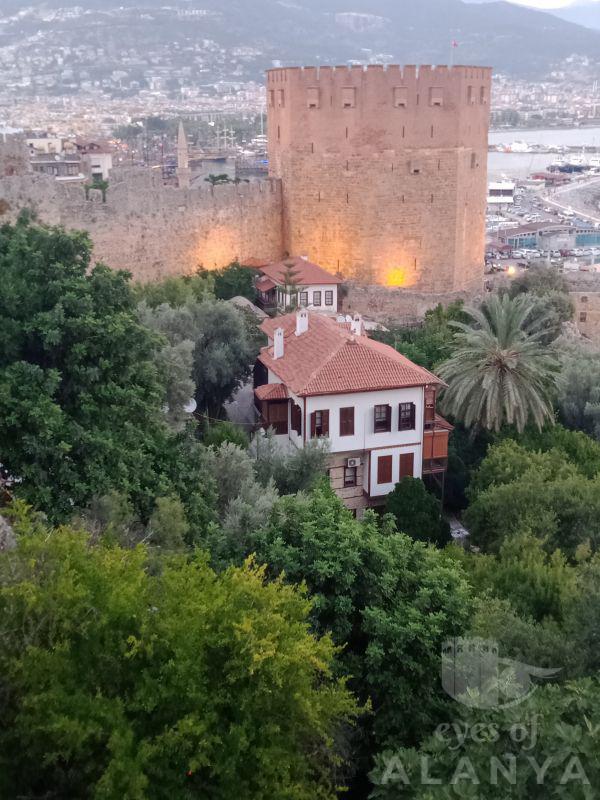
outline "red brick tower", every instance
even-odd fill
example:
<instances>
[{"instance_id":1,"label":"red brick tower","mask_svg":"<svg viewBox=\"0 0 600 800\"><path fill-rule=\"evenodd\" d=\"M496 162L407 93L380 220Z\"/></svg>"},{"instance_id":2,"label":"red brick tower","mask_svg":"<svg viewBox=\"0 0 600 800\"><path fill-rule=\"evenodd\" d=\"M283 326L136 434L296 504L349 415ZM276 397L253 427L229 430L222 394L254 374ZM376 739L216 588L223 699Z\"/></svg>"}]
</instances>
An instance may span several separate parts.
<instances>
[{"instance_id":1,"label":"red brick tower","mask_svg":"<svg viewBox=\"0 0 600 800\"><path fill-rule=\"evenodd\" d=\"M480 288L484 260L487 150L491 68L478 67L352 66L354 67L284 68L268 71L269 155L271 176L283 179L284 249L293 254L303 253L326 268L361 280L442 293Z\"/></svg>"}]
</instances>

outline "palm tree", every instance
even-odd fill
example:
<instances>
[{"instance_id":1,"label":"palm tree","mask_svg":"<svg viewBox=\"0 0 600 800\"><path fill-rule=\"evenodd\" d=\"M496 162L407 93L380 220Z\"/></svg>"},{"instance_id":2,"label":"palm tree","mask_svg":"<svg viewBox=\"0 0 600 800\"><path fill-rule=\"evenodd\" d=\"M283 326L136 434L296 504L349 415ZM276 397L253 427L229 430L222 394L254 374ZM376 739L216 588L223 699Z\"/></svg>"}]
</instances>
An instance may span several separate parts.
<instances>
[{"instance_id":1,"label":"palm tree","mask_svg":"<svg viewBox=\"0 0 600 800\"><path fill-rule=\"evenodd\" d=\"M498 431L504 424L514 424L521 433L528 422L532 421L541 429L545 422L553 422L552 395L559 369L559 364L551 349L541 342L544 332L544 317L533 318L532 313L535 303L525 294L511 299L508 294L491 296L480 308L465 309L473 323L453 322L449 323L456 329L454 354L438 370L439 375L449 384L443 394L442 403L444 410L463 421L467 427L482 427Z\"/></svg>"}]
</instances>

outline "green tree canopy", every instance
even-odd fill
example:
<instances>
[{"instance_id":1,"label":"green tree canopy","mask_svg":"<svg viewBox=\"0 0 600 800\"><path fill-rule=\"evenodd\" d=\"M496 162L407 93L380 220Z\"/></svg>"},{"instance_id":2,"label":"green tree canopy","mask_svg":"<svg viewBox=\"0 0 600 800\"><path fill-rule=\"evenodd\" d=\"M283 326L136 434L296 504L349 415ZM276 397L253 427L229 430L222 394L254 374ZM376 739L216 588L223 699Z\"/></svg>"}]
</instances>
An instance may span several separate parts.
<instances>
[{"instance_id":1,"label":"green tree canopy","mask_svg":"<svg viewBox=\"0 0 600 800\"><path fill-rule=\"evenodd\" d=\"M567 427L582 431L600 441L600 352L582 347L571 347L562 355L562 368L558 384L558 399L557 403L560 417Z\"/></svg>"},{"instance_id":2,"label":"green tree canopy","mask_svg":"<svg viewBox=\"0 0 600 800\"><path fill-rule=\"evenodd\" d=\"M462 301L456 301L445 307L440 304L425 313L423 324L414 326L401 326L387 322L385 331L375 331L371 334L376 340L381 341L393 347L416 363L429 369L435 369L439 363L450 357L452 352L454 333L450 323L454 321L466 322L469 318L464 310Z\"/></svg>"},{"instance_id":3,"label":"green tree canopy","mask_svg":"<svg viewBox=\"0 0 600 800\"><path fill-rule=\"evenodd\" d=\"M17 548L0 556L0 667L4 689L0 695L0 793L3 797L128 798L135 800L206 797L224 800L237 796L257 800L269 797L296 800L335 800L339 774L338 732L354 718L357 706L341 680L332 677L334 647L329 637L316 638L307 628L312 606L302 591L278 581L266 582L263 570L250 563L215 575L202 554L164 558L159 570L149 573L145 548L125 549L104 542L94 546L81 531L63 528L51 532L19 511Z\"/></svg>"},{"instance_id":4,"label":"green tree canopy","mask_svg":"<svg viewBox=\"0 0 600 800\"><path fill-rule=\"evenodd\" d=\"M165 336L170 346L175 347L186 341L191 342L193 347L192 366L192 377L195 384L195 398L200 412L216 417L222 413L222 406L248 376L258 351L250 325L256 326L256 321L241 313L228 303L207 297L200 302L188 301L179 308L164 304L154 309L142 306L140 310L141 318L146 325Z\"/></svg>"},{"instance_id":5,"label":"green tree canopy","mask_svg":"<svg viewBox=\"0 0 600 800\"><path fill-rule=\"evenodd\" d=\"M397 529L417 540L431 542L441 546L446 545L451 539L449 524L442 516L441 503L434 495L428 492L422 480L409 477L404 477L395 487L386 500L386 511L394 517Z\"/></svg>"},{"instance_id":6,"label":"green tree canopy","mask_svg":"<svg viewBox=\"0 0 600 800\"><path fill-rule=\"evenodd\" d=\"M520 432L529 421L540 427L553 419L552 398L558 370L558 363L551 351L540 342L543 335L543 321L540 317L533 323L529 321L533 306L532 302L525 294L512 299L507 294L491 296L480 308L469 309L472 324L457 322L452 323L457 330L453 355L439 367L438 373L449 385L442 398L443 408L470 427L481 427L498 431L504 425L515 425Z\"/></svg>"},{"instance_id":7,"label":"green tree canopy","mask_svg":"<svg viewBox=\"0 0 600 800\"><path fill-rule=\"evenodd\" d=\"M247 298L253 302L256 298L255 279L257 274L256 270L242 266L238 262L234 262L227 267L217 270L214 274L214 291L215 295L218 299L227 300L237 296L242 296Z\"/></svg>"},{"instance_id":8,"label":"green tree canopy","mask_svg":"<svg viewBox=\"0 0 600 800\"><path fill-rule=\"evenodd\" d=\"M522 617L542 621L548 617L562 622L567 615L578 591L577 570L569 564L559 549L548 555L541 541L527 534L523 534L508 539L502 544L498 556L472 554L463 561L473 583L480 594L490 593L497 597L509 600L512 606Z\"/></svg>"},{"instance_id":9,"label":"green tree canopy","mask_svg":"<svg viewBox=\"0 0 600 800\"><path fill-rule=\"evenodd\" d=\"M68 517L74 508L85 505L94 494L101 495L115 488L134 498L137 506L148 508L154 496L161 494L162 456L170 446L162 409L162 390L153 357L155 337L138 322L128 275L100 265L90 268L91 243L85 234L43 227L23 221L0 228L0 449L3 466L22 482L16 487L19 494L54 518Z\"/></svg>"},{"instance_id":10,"label":"green tree canopy","mask_svg":"<svg viewBox=\"0 0 600 800\"><path fill-rule=\"evenodd\" d=\"M595 789L600 783L600 705L600 685L597 677L562 685L541 686L526 703L500 710L474 712L456 703L455 728L442 727L418 750L391 750L380 755L377 766L372 775L376 788L372 795L373 800L444 800L451 797L457 800L480 798L489 800L546 800L551 797L585 800L594 796ZM408 781L402 779L398 764L402 765ZM422 769L432 780L422 781ZM461 738L456 735L461 731L467 733Z\"/></svg>"},{"instance_id":11,"label":"green tree canopy","mask_svg":"<svg viewBox=\"0 0 600 800\"><path fill-rule=\"evenodd\" d=\"M465 513L465 522L472 535L472 541L487 552L497 553L507 538L529 533L542 540L550 553L559 548L571 559L575 557L579 548L587 543L595 550L600 546L600 479L596 474L597 462L591 457L600 445L584 435L559 428L531 436L531 441L545 443L548 447L553 441L558 445L543 452L530 451L524 445L508 440L490 448L486 457L474 475L469 492L471 503ZM572 459L563 445L574 454Z\"/></svg>"},{"instance_id":12,"label":"green tree canopy","mask_svg":"<svg viewBox=\"0 0 600 800\"><path fill-rule=\"evenodd\" d=\"M134 287L136 298L140 303L144 303L154 309L163 304L169 305L173 307L179 307L184 305L189 301L201 302L214 294L214 282L215 272L199 268L194 275L178 276L173 276L159 282L143 283L137 283Z\"/></svg>"},{"instance_id":13,"label":"green tree canopy","mask_svg":"<svg viewBox=\"0 0 600 800\"><path fill-rule=\"evenodd\" d=\"M533 265L526 271L514 278L511 284L510 293L512 297L527 293L542 296L552 292L557 292L564 295L568 295L570 287L565 276L554 267L550 267L543 265Z\"/></svg>"},{"instance_id":14,"label":"green tree canopy","mask_svg":"<svg viewBox=\"0 0 600 800\"><path fill-rule=\"evenodd\" d=\"M442 552L395 532L391 517L386 517L381 527L375 512L367 512L363 520L357 521L325 484L309 494L280 498L265 525L246 541L247 552L255 552L258 563L267 563L272 577L283 573L289 582L304 582L314 599L312 622L317 633L331 632L335 643L343 647L341 663L351 677L349 684L362 701L371 701L374 712L369 724L364 724L356 757L363 767L374 749L382 748L390 738L416 742L446 710L446 701L439 687L439 657L443 639L465 631L471 606L471 593L460 566L445 557Z\"/></svg>"}]
</instances>

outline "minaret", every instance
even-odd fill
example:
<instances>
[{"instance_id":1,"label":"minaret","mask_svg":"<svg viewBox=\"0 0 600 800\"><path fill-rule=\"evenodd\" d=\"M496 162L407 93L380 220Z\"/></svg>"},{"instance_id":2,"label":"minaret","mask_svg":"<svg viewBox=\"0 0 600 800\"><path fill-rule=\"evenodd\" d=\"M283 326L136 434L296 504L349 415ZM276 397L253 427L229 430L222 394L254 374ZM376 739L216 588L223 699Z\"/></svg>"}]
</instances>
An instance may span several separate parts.
<instances>
[{"instance_id":1,"label":"minaret","mask_svg":"<svg viewBox=\"0 0 600 800\"><path fill-rule=\"evenodd\" d=\"M179 187L187 189L190 185L191 172L189 166L189 153L187 140L182 120L180 121L178 131L177 154L177 174Z\"/></svg>"}]
</instances>

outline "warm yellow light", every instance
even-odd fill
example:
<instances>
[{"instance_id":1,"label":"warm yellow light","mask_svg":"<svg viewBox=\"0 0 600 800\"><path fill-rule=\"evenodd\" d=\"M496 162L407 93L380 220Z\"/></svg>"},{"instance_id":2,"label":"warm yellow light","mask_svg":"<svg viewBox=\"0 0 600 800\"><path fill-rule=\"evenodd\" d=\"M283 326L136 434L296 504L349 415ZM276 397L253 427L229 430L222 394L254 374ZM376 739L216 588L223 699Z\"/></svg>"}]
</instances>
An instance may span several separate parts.
<instances>
[{"instance_id":1,"label":"warm yellow light","mask_svg":"<svg viewBox=\"0 0 600 800\"><path fill-rule=\"evenodd\" d=\"M386 285L392 287L399 287L405 285L406 281L406 277L405 270L398 268L393 268L388 271L386 278Z\"/></svg>"},{"instance_id":2,"label":"warm yellow light","mask_svg":"<svg viewBox=\"0 0 600 800\"><path fill-rule=\"evenodd\" d=\"M513 265L512 265L508 267L508 275L510 276L514 276L516 273L516 267Z\"/></svg>"}]
</instances>

